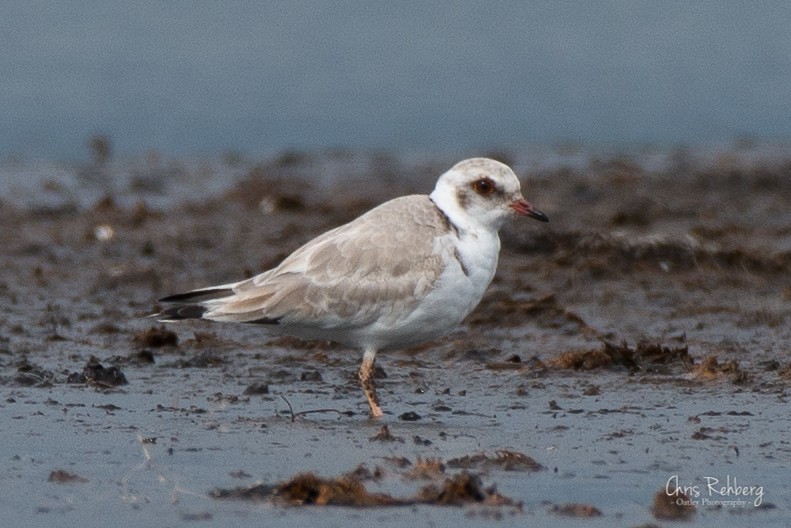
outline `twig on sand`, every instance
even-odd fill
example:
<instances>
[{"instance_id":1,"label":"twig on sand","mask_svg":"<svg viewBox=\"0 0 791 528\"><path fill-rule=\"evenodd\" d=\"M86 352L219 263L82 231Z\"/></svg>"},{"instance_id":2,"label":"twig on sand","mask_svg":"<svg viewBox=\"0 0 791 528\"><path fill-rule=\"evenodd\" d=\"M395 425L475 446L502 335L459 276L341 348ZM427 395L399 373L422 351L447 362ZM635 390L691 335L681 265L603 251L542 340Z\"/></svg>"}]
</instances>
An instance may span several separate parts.
<instances>
[{"instance_id":1,"label":"twig on sand","mask_svg":"<svg viewBox=\"0 0 791 528\"><path fill-rule=\"evenodd\" d=\"M342 410L328 408L307 410L298 412L295 413L292 406L285 396L284 397L281 393L280 397L285 401L288 406L291 416L291 423L295 422L297 416L303 416L308 414L317 413L330 413L330 412L348 416L352 416L354 413L350 411L340 411Z\"/></svg>"}]
</instances>

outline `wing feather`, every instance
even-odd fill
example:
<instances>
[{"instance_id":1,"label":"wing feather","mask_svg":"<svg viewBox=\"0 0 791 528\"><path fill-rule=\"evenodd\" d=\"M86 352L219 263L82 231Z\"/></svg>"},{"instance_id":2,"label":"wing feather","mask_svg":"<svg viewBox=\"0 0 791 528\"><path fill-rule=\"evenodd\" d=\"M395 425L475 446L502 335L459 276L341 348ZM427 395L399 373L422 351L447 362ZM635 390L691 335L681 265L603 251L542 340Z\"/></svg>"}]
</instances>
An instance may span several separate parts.
<instances>
[{"instance_id":1,"label":"wing feather","mask_svg":"<svg viewBox=\"0 0 791 528\"><path fill-rule=\"evenodd\" d=\"M407 196L390 201L372 210L350 223L330 231L299 248L274 269L235 285L233 296L206 301L207 312L203 318L236 321L251 321L265 318L278 320L279 324L330 328L363 326L382 318L398 319L407 315L419 299L433 287L441 272L448 253L452 254L453 246L445 218L427 196Z\"/></svg>"}]
</instances>

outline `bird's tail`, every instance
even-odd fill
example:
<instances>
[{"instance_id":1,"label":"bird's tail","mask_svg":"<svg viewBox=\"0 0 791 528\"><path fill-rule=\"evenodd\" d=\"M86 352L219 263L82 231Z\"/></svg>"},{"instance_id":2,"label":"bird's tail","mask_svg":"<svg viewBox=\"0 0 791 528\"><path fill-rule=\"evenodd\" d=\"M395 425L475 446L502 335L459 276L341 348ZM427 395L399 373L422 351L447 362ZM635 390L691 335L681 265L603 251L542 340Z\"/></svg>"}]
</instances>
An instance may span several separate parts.
<instances>
[{"instance_id":1,"label":"bird's tail","mask_svg":"<svg viewBox=\"0 0 791 528\"><path fill-rule=\"evenodd\" d=\"M234 291L231 287L211 287L173 295L159 299L158 302L167 305L161 312L152 315L151 317L155 317L161 322L173 322L188 319L200 319L209 310L203 303L206 301L216 299L233 295Z\"/></svg>"}]
</instances>

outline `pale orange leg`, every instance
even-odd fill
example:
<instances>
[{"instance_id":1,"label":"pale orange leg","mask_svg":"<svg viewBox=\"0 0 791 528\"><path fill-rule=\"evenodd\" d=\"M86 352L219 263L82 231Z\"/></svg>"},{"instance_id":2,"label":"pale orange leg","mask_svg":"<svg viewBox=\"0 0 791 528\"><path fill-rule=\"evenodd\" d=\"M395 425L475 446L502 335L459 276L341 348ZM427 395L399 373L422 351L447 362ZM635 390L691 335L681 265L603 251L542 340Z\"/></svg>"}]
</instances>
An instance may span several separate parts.
<instances>
[{"instance_id":1,"label":"pale orange leg","mask_svg":"<svg viewBox=\"0 0 791 528\"><path fill-rule=\"evenodd\" d=\"M365 351L363 361L359 371L359 379L370 408L372 418L379 418L384 415L379 404L374 382L374 370L376 350L369 349Z\"/></svg>"}]
</instances>

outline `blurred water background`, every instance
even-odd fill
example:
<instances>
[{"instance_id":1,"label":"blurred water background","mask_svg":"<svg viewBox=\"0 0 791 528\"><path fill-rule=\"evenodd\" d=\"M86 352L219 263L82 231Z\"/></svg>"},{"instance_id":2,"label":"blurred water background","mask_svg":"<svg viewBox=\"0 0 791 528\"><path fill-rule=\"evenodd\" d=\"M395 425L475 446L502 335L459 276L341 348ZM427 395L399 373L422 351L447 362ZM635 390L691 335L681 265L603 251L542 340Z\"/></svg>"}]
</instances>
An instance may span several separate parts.
<instances>
[{"instance_id":1,"label":"blurred water background","mask_svg":"<svg viewBox=\"0 0 791 528\"><path fill-rule=\"evenodd\" d=\"M458 1L408 2L241 1L231 2L172 1L100 2L76 0L71 2L17 1L4 3L0 32L0 163L43 160L72 162L91 159L86 139L97 133L111 139L113 156L135 156L154 151L173 156L212 156L234 153L262 156L286 150L358 149L442 151L450 156L475 149L545 145L699 145L737 141L782 142L791 137L791 4L786 2L624 1L594 2L480 2Z\"/></svg>"}]
</instances>

